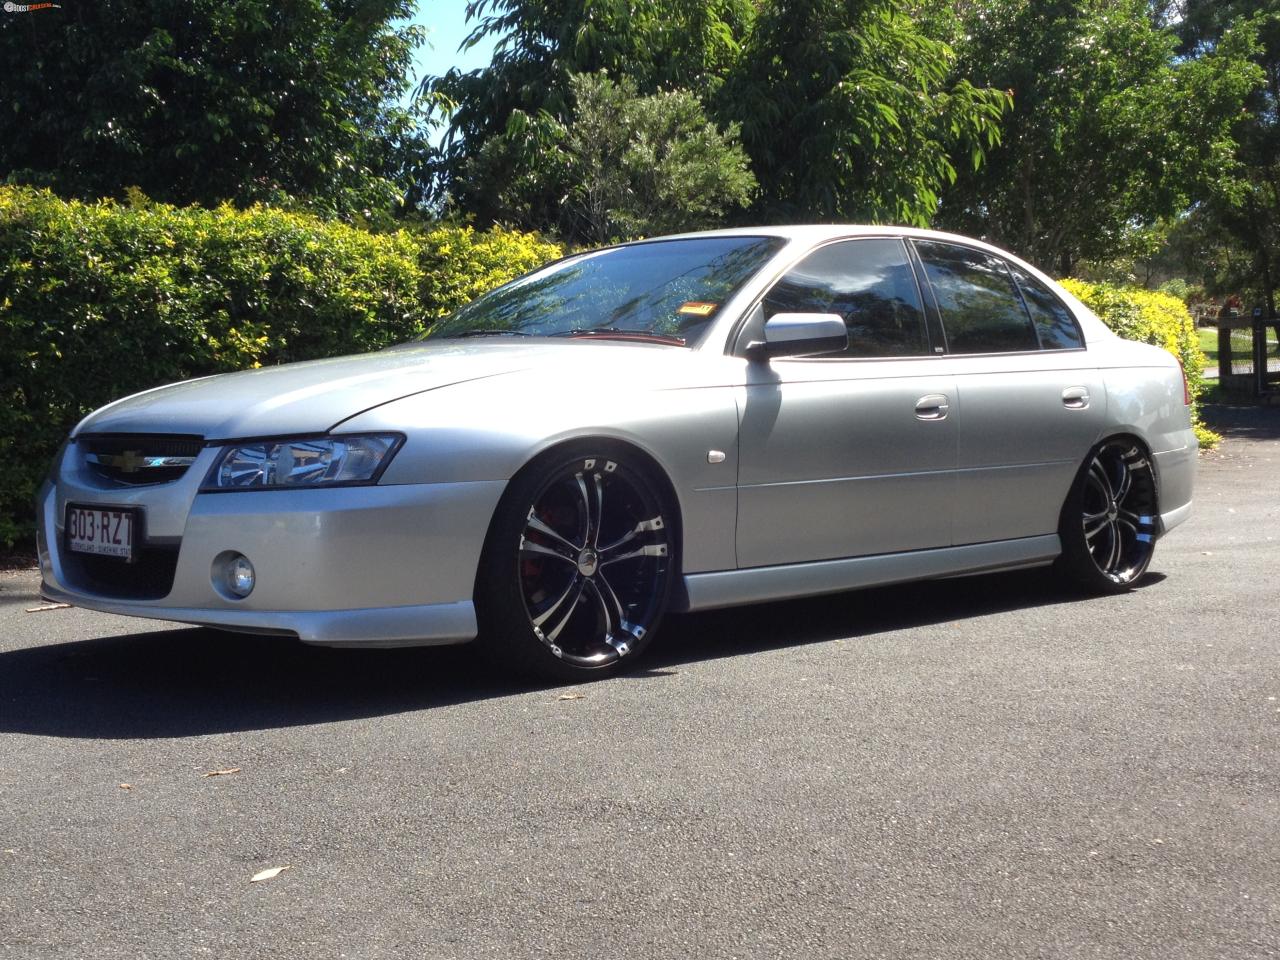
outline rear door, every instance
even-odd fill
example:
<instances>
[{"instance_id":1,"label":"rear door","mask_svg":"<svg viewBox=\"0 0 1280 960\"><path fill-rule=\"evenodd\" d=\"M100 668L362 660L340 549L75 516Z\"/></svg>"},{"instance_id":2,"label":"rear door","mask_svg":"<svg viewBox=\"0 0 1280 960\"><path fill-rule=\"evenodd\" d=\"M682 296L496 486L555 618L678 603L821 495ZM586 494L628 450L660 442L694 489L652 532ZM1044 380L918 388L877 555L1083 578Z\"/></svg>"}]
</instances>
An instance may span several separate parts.
<instances>
[{"instance_id":1,"label":"rear door","mask_svg":"<svg viewBox=\"0 0 1280 960\"><path fill-rule=\"evenodd\" d=\"M1012 263L983 250L947 242L917 240L912 242L927 280L926 289L940 315L947 343L947 372L955 378L959 416L954 542L958 545L1050 534L1057 530L1059 512L1073 477L1102 429L1107 401L1104 383L1089 354L1074 318L1048 287Z\"/></svg>"}]
</instances>

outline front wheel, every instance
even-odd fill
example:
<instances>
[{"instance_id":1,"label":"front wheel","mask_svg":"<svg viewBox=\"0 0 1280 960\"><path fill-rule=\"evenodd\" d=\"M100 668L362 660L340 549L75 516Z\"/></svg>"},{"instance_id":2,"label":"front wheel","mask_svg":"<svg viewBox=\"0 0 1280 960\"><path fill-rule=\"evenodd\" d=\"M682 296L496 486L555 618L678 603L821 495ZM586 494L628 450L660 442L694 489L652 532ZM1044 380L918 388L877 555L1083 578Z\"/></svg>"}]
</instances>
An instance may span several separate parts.
<instances>
[{"instance_id":1,"label":"front wheel","mask_svg":"<svg viewBox=\"0 0 1280 960\"><path fill-rule=\"evenodd\" d=\"M1059 530L1063 551L1059 566L1074 580L1095 593L1117 593L1126 591L1144 575L1151 561L1158 532L1157 494L1155 477L1149 455L1134 441L1114 438L1097 447L1079 471L1062 511Z\"/></svg>"},{"instance_id":2,"label":"front wheel","mask_svg":"<svg viewBox=\"0 0 1280 960\"><path fill-rule=\"evenodd\" d=\"M674 561L672 512L662 490L636 456L602 443L538 462L515 479L498 507L487 539L476 590L481 646L503 668L556 680L595 679L615 672L648 645L666 608Z\"/></svg>"}]
</instances>

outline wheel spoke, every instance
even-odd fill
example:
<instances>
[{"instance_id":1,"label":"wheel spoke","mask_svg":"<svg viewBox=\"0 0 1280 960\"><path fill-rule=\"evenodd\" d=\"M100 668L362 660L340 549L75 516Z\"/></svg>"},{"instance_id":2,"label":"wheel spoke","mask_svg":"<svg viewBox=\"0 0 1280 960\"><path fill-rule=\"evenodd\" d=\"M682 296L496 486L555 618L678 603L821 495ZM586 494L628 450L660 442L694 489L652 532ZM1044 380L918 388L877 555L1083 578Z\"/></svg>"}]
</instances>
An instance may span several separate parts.
<instances>
[{"instance_id":1,"label":"wheel spoke","mask_svg":"<svg viewBox=\"0 0 1280 960\"><path fill-rule=\"evenodd\" d=\"M1122 544L1120 530L1117 524L1111 523L1109 526L1111 533L1110 547L1105 568L1107 572L1114 572L1118 566L1120 561Z\"/></svg>"},{"instance_id":2,"label":"wheel spoke","mask_svg":"<svg viewBox=\"0 0 1280 960\"><path fill-rule=\"evenodd\" d=\"M611 609L616 600L610 589L608 598L596 579L589 579L587 584L604 621L604 635L603 639L607 642L612 639L621 620L620 612L617 608Z\"/></svg>"},{"instance_id":3,"label":"wheel spoke","mask_svg":"<svg viewBox=\"0 0 1280 960\"><path fill-rule=\"evenodd\" d=\"M551 629L542 631L545 641L554 642L572 615L586 583L584 579L576 575L570 581L564 592L542 613L532 620L534 627L540 629L552 618L556 616L558 612L562 612Z\"/></svg>"},{"instance_id":4,"label":"wheel spoke","mask_svg":"<svg viewBox=\"0 0 1280 960\"><path fill-rule=\"evenodd\" d=\"M664 557L668 555L668 548L666 543L659 543L640 546L624 553L602 557L599 563L601 567L634 558L641 557Z\"/></svg>"},{"instance_id":5,"label":"wheel spoke","mask_svg":"<svg viewBox=\"0 0 1280 960\"><path fill-rule=\"evenodd\" d=\"M1084 526L1086 541L1091 541L1100 533L1109 526L1110 523L1106 513L1096 516L1093 520L1094 526L1090 529L1090 522L1087 517Z\"/></svg>"},{"instance_id":6,"label":"wheel spoke","mask_svg":"<svg viewBox=\"0 0 1280 960\"><path fill-rule=\"evenodd\" d=\"M593 527L592 522L592 512L591 501L584 475L579 471L575 476L581 500L581 534L584 544L589 545L591 541Z\"/></svg>"},{"instance_id":7,"label":"wheel spoke","mask_svg":"<svg viewBox=\"0 0 1280 960\"><path fill-rule=\"evenodd\" d=\"M632 640L637 640L644 636L643 628L628 623L623 605L602 573L596 575L592 582L605 607L611 607L616 616L618 629L611 632L605 639L617 652L620 657L630 652Z\"/></svg>"},{"instance_id":8,"label":"wheel spoke","mask_svg":"<svg viewBox=\"0 0 1280 960\"><path fill-rule=\"evenodd\" d=\"M1151 524L1150 518L1138 514L1132 511L1125 509L1120 509L1118 512L1119 519L1127 523L1135 528Z\"/></svg>"},{"instance_id":9,"label":"wheel spoke","mask_svg":"<svg viewBox=\"0 0 1280 960\"><path fill-rule=\"evenodd\" d=\"M594 473L593 478L596 510L594 526L588 544L592 549L596 549L603 524L603 482L599 473Z\"/></svg>"},{"instance_id":10,"label":"wheel spoke","mask_svg":"<svg viewBox=\"0 0 1280 960\"><path fill-rule=\"evenodd\" d=\"M522 537L519 549L521 553L533 554L552 558L576 565L577 557L567 555L556 548L538 543Z\"/></svg>"},{"instance_id":11,"label":"wheel spoke","mask_svg":"<svg viewBox=\"0 0 1280 960\"><path fill-rule=\"evenodd\" d=\"M1112 485L1105 469L1099 460L1095 457L1090 467L1090 475L1093 480L1105 497L1108 503L1114 500Z\"/></svg>"},{"instance_id":12,"label":"wheel spoke","mask_svg":"<svg viewBox=\"0 0 1280 960\"><path fill-rule=\"evenodd\" d=\"M1115 488L1114 499L1117 504L1121 503L1127 496L1132 487L1132 473L1126 464L1122 461L1119 468L1122 472L1121 479L1119 485Z\"/></svg>"},{"instance_id":13,"label":"wheel spoke","mask_svg":"<svg viewBox=\"0 0 1280 960\"><path fill-rule=\"evenodd\" d=\"M620 538L603 547L599 547L598 552L602 555L612 552L630 542L643 533L665 529L665 522L662 517L658 516L651 519L639 521L633 529Z\"/></svg>"},{"instance_id":14,"label":"wheel spoke","mask_svg":"<svg viewBox=\"0 0 1280 960\"><path fill-rule=\"evenodd\" d=\"M551 539L571 553L575 558L582 548L559 533L535 515L531 510L527 522L527 529L531 529L542 535Z\"/></svg>"}]
</instances>

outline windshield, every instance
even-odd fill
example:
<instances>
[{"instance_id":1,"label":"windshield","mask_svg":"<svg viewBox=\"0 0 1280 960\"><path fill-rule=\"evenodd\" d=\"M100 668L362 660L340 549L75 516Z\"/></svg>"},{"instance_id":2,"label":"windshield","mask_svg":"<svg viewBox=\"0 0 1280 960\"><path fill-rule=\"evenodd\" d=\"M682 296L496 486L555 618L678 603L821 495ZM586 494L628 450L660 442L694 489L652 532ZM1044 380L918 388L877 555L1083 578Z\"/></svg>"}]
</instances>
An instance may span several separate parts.
<instances>
[{"instance_id":1,"label":"windshield","mask_svg":"<svg viewBox=\"0 0 1280 960\"><path fill-rule=\"evenodd\" d=\"M576 255L522 277L483 296L436 323L423 337L431 339L505 335L611 337L690 345L701 336L723 304L786 243L782 238L722 236L640 243Z\"/></svg>"}]
</instances>

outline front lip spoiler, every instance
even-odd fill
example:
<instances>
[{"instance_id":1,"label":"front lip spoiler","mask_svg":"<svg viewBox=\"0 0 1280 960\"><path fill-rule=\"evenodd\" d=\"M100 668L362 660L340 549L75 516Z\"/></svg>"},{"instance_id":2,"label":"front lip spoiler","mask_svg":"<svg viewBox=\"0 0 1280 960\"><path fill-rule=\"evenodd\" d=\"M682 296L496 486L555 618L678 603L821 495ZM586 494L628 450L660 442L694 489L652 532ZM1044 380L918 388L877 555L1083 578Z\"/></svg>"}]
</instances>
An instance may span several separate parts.
<instances>
[{"instance_id":1,"label":"front lip spoiler","mask_svg":"<svg viewBox=\"0 0 1280 960\"><path fill-rule=\"evenodd\" d=\"M40 593L45 600L112 614L170 621L250 633L293 636L306 643L318 645L378 648L459 644L473 640L478 633L474 605L470 600L447 603L375 608L313 611L191 608L163 607L64 591L43 580Z\"/></svg>"}]
</instances>

